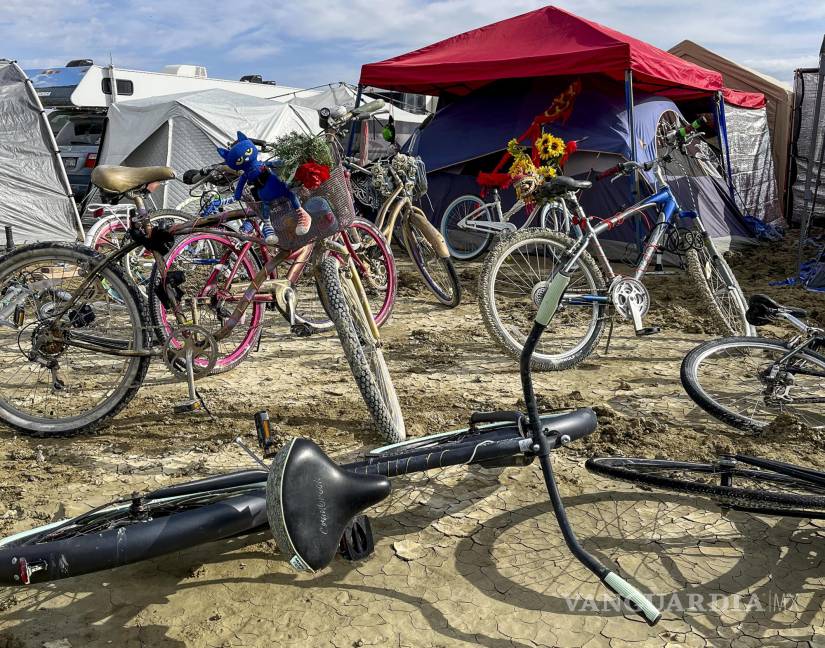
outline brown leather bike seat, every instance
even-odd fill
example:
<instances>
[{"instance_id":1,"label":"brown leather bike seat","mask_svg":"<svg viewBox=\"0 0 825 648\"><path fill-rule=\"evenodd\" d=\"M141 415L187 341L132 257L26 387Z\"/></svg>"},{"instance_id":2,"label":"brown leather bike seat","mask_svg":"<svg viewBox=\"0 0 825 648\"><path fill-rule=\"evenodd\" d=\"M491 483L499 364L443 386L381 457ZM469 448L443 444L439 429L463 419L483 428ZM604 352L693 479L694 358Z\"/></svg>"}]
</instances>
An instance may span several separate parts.
<instances>
[{"instance_id":1,"label":"brown leather bike seat","mask_svg":"<svg viewBox=\"0 0 825 648\"><path fill-rule=\"evenodd\" d=\"M141 167L131 167L112 165L103 165L95 168L91 175L91 180L94 185L106 192L120 194L154 182L175 179L175 173L172 168L165 166Z\"/></svg>"}]
</instances>

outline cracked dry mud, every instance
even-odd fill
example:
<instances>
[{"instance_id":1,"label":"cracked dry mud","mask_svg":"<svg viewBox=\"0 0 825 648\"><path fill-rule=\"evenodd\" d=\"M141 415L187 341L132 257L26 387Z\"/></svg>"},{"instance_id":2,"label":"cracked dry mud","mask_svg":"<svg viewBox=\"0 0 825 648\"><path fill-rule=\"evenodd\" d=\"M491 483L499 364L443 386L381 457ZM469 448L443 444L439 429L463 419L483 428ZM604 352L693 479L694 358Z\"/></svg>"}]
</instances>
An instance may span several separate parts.
<instances>
[{"instance_id":1,"label":"cracked dry mud","mask_svg":"<svg viewBox=\"0 0 825 648\"><path fill-rule=\"evenodd\" d=\"M705 500L637 489L588 474L581 465L594 453L702 458L733 448L825 468L825 447L809 438L748 437L707 418L683 393L677 373L683 353L710 336L691 296L683 296L684 279L678 274L649 280L655 297L650 322L664 327L659 336L637 340L626 323L617 327L611 348L570 371L536 376L543 406L595 405L600 416L600 433L556 455L555 464L571 521L587 549L618 569L667 609L654 629L614 608L609 593L568 554L551 512L538 468L460 469L396 480L393 496L371 512L377 543L375 555L357 564L338 560L316 576L292 573L266 533L211 544L125 568L26 589L0 589L0 648L62 647L399 646L573 647L726 646L825 646L823 524L722 512ZM252 413L266 406L281 436L308 435L339 459L376 442L335 337L292 338L272 316L259 352L233 372L201 381L200 387L218 419L171 415L171 405L185 393L182 385L170 385L158 366L130 406L101 435L67 440L33 440L0 430L0 533L5 534L84 510L118 495L249 464L230 440L240 432L252 443ZM419 288L409 266L403 265L404 282L393 320L384 329L387 357L412 435L460 426L472 409L511 409L519 398L517 365L500 354L485 335L474 300L477 265L459 267L468 293L456 311L444 310ZM767 280L791 274L786 255L777 255L769 275L758 275L743 258L736 268L746 291L764 290ZM769 289L779 299L802 302L823 322L823 297L786 289ZM680 612L669 595L698 608Z\"/></svg>"}]
</instances>

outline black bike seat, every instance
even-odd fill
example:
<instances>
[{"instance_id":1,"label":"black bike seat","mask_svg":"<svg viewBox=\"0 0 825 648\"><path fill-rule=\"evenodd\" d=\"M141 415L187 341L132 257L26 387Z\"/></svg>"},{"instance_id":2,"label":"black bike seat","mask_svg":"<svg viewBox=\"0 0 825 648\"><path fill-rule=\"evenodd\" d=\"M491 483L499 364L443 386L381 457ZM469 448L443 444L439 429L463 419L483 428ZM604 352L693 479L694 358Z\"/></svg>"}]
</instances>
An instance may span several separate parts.
<instances>
[{"instance_id":1,"label":"black bike seat","mask_svg":"<svg viewBox=\"0 0 825 648\"><path fill-rule=\"evenodd\" d=\"M569 190L575 190L588 189L592 186L592 182L588 181L583 181L577 180L571 177L563 176L554 176L550 181L551 186L562 188Z\"/></svg>"},{"instance_id":2,"label":"black bike seat","mask_svg":"<svg viewBox=\"0 0 825 648\"><path fill-rule=\"evenodd\" d=\"M777 317L779 311L782 310L795 317L803 318L807 316L807 312L804 309L791 307L782 305L766 295L762 294L753 294L749 300L749 307L746 314L746 318L749 323L756 326L767 324Z\"/></svg>"},{"instance_id":3,"label":"black bike seat","mask_svg":"<svg viewBox=\"0 0 825 648\"><path fill-rule=\"evenodd\" d=\"M381 501L390 493L391 485L387 478L376 475L358 475L341 470L312 440L294 438L278 452L270 469L267 485L267 513L271 529L279 547L295 569L316 571L325 568L336 554L343 531L351 519L367 508Z\"/></svg>"}]
</instances>

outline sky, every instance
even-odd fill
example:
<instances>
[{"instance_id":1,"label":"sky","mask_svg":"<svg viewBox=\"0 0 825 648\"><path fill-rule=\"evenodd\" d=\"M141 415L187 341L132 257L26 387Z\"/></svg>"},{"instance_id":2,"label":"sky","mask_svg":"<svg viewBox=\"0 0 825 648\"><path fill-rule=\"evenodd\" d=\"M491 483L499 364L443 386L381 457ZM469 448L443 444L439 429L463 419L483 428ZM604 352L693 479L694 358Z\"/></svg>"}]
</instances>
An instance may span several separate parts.
<instances>
[{"instance_id":1,"label":"sky","mask_svg":"<svg viewBox=\"0 0 825 648\"><path fill-rule=\"evenodd\" d=\"M235 0L220 2L201 0L1 0L0 5L0 57L16 59L24 69L62 65L73 58L89 58L106 65L111 58L116 66L157 71L167 64L196 64L206 66L210 77L235 79L254 72L286 86L309 87L336 81L357 82L361 64L385 59L465 31L543 6L548 2L528 0L293 0ZM658 0L558 0L555 5L666 49L687 38L738 62L791 84L795 68L816 66L825 27L825 0L688 0L677 4Z\"/></svg>"}]
</instances>

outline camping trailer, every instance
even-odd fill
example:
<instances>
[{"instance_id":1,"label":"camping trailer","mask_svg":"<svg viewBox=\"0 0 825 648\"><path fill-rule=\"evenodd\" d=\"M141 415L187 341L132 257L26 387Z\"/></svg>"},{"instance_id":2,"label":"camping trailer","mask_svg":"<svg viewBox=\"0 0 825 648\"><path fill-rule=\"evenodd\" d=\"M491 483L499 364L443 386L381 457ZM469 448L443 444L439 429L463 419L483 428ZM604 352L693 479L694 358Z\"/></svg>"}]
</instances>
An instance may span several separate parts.
<instances>
[{"instance_id":1,"label":"camping trailer","mask_svg":"<svg viewBox=\"0 0 825 648\"><path fill-rule=\"evenodd\" d=\"M29 69L25 71L31 80L45 108L66 108L105 109L114 102L134 100L211 89L217 89L262 98L268 98L298 89L267 82L250 82L208 78L206 67L191 65L168 65L161 72L144 71L90 64L62 67Z\"/></svg>"}]
</instances>

